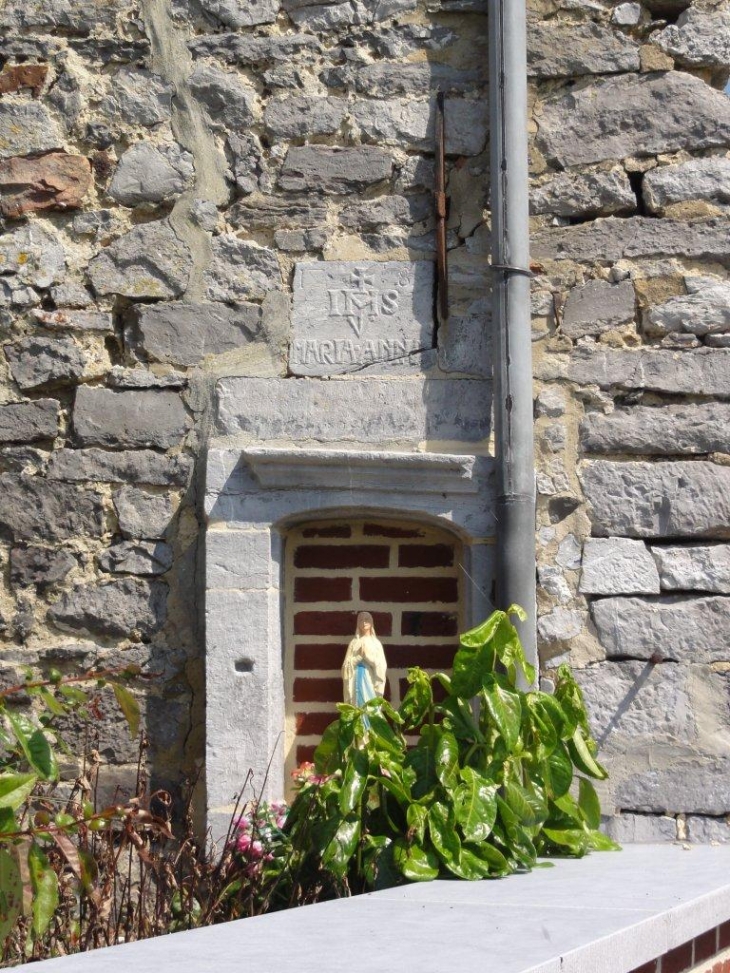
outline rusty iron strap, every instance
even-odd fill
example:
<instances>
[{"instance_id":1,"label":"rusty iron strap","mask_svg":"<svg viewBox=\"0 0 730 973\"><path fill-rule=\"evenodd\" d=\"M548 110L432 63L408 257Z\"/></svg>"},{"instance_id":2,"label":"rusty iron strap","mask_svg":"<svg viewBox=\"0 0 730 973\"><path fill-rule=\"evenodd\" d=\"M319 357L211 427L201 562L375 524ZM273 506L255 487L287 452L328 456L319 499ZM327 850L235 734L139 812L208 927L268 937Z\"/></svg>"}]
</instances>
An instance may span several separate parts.
<instances>
[{"instance_id":1,"label":"rusty iron strap","mask_svg":"<svg viewBox=\"0 0 730 973\"><path fill-rule=\"evenodd\" d=\"M436 151L435 196L437 252L437 294L439 318L443 321L447 320L449 315L448 284L447 221L446 174L445 147L445 101L443 91L437 94L436 139Z\"/></svg>"}]
</instances>

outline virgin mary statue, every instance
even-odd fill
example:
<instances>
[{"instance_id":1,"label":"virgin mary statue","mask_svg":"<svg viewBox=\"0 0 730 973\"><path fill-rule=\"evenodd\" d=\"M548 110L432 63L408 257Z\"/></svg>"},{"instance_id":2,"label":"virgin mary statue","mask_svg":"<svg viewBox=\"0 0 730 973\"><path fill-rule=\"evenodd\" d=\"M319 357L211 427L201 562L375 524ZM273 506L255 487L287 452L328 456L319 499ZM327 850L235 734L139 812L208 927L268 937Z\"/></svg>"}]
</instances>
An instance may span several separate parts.
<instances>
[{"instance_id":1,"label":"virgin mary statue","mask_svg":"<svg viewBox=\"0 0 730 973\"><path fill-rule=\"evenodd\" d=\"M343 695L346 703L360 707L376 696L382 696L384 691L387 666L382 644L376 637L372 615L368 612L360 612L357 617L356 635L349 644L342 667Z\"/></svg>"}]
</instances>

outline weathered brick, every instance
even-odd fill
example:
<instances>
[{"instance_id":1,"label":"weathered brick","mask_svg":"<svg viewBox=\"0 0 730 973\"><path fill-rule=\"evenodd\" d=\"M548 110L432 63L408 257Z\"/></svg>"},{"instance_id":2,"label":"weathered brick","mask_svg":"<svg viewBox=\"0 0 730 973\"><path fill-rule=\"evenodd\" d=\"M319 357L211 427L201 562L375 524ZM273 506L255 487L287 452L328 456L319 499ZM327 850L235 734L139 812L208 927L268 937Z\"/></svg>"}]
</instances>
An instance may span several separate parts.
<instances>
[{"instance_id":1,"label":"weathered brick","mask_svg":"<svg viewBox=\"0 0 730 973\"><path fill-rule=\"evenodd\" d=\"M454 559L454 547L446 544L408 544L410 545L399 545L398 562L399 567L444 567L453 565Z\"/></svg>"},{"instance_id":2,"label":"weathered brick","mask_svg":"<svg viewBox=\"0 0 730 973\"><path fill-rule=\"evenodd\" d=\"M416 636L447 636L457 634L458 628L457 614L445 612L419 611L405 611L402 616L401 625L401 635Z\"/></svg>"},{"instance_id":3,"label":"weathered brick","mask_svg":"<svg viewBox=\"0 0 730 973\"><path fill-rule=\"evenodd\" d=\"M294 588L294 601L299 602L334 602L349 601L352 594L352 580L344 577L329 578L315 577L301 577L296 578Z\"/></svg>"},{"instance_id":4,"label":"weathered brick","mask_svg":"<svg viewBox=\"0 0 730 973\"><path fill-rule=\"evenodd\" d=\"M315 635L319 636L332 635L352 637L356 629L357 611L300 611L294 615L294 634L299 635ZM374 623L378 635L385 636L391 634L392 622L390 613L380 612L372 612Z\"/></svg>"},{"instance_id":5,"label":"weathered brick","mask_svg":"<svg viewBox=\"0 0 730 973\"><path fill-rule=\"evenodd\" d=\"M321 568L340 569L363 568L383 568L388 566L390 554L389 548L378 545L344 545L340 546L318 545L302 545L297 548L294 555L294 565L298 568Z\"/></svg>"},{"instance_id":6,"label":"weathered brick","mask_svg":"<svg viewBox=\"0 0 730 973\"><path fill-rule=\"evenodd\" d=\"M430 602L452 603L458 601L458 584L456 578L420 577L400 577L389 575L378 577L362 577L359 582L360 597L367 600L388 603L399 603L416 604Z\"/></svg>"}]
</instances>

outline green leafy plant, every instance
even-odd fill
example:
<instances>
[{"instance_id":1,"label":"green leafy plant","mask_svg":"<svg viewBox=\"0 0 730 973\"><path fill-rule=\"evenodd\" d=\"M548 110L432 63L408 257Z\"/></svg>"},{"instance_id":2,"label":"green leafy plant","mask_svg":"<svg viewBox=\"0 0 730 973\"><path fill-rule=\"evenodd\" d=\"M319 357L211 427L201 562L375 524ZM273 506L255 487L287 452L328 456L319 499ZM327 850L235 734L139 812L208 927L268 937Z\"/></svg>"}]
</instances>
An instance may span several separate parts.
<instances>
[{"instance_id":1,"label":"green leafy plant","mask_svg":"<svg viewBox=\"0 0 730 973\"><path fill-rule=\"evenodd\" d=\"M605 779L606 772L597 761L581 691L567 666L559 667L554 695L518 688L534 683L534 671L527 661L511 617L523 613L514 606L508 612L496 611L485 623L461 636L451 675L431 676L418 667L408 670L409 688L397 713L383 698L372 699L361 709L340 703L340 718L327 729L315 753L315 763L290 808L285 831L290 844L289 871L294 885L330 884L334 893L385 887L405 880L421 881L447 875L470 880L501 876L534 866L539 856L559 855L582 856L592 849L607 850L618 847L599 831L600 804L590 778ZM442 698L435 698L435 683L443 689Z\"/></svg>"}]
</instances>

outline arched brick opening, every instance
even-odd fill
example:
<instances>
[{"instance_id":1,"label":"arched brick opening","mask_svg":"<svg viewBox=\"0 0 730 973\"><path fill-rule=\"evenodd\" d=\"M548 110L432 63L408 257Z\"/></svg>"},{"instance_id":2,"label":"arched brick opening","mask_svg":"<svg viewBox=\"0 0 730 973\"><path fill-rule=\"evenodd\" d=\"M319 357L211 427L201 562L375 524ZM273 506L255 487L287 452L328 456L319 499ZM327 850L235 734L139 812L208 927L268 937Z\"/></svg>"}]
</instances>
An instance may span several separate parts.
<instances>
[{"instance_id":1,"label":"arched brick opening","mask_svg":"<svg viewBox=\"0 0 730 973\"><path fill-rule=\"evenodd\" d=\"M285 756L287 781L292 770L304 760L310 760L323 730L337 716L336 705L342 698L341 667L347 645L354 634L357 611L370 610L388 662L386 696L397 707L405 690L407 669L415 664L434 672L450 668L465 614L462 541L448 530L425 523L372 517L355 519L331 519L307 523L289 530L285 538L284 577L284 661L286 713Z\"/></svg>"}]
</instances>

